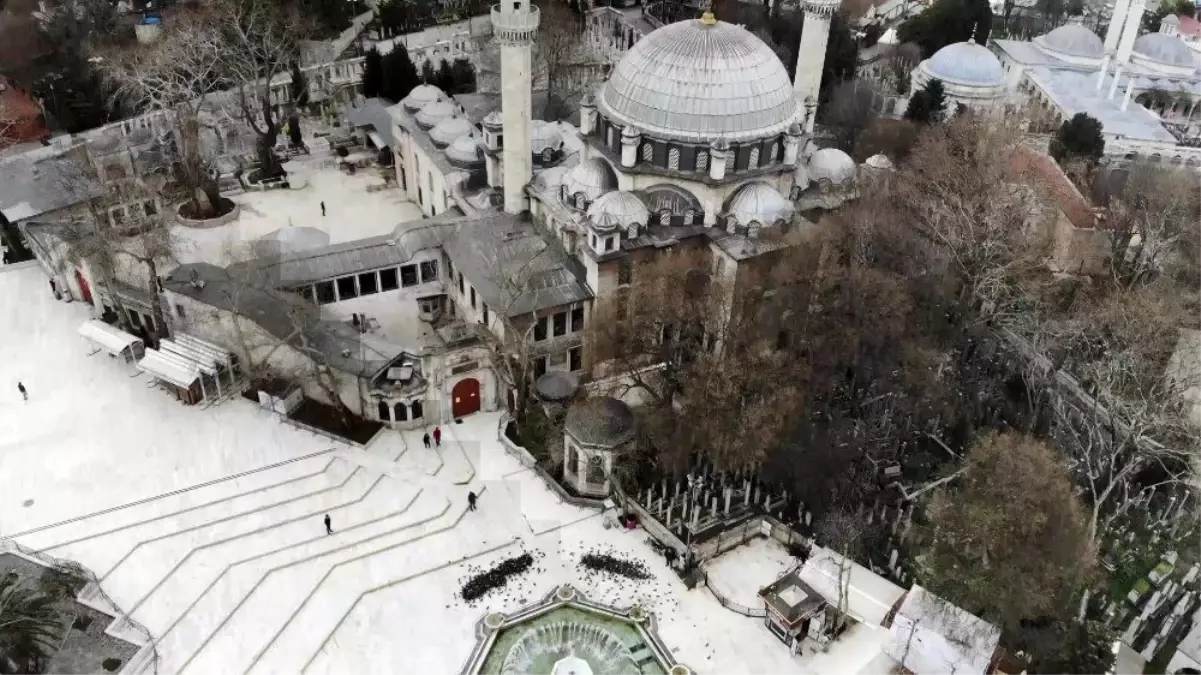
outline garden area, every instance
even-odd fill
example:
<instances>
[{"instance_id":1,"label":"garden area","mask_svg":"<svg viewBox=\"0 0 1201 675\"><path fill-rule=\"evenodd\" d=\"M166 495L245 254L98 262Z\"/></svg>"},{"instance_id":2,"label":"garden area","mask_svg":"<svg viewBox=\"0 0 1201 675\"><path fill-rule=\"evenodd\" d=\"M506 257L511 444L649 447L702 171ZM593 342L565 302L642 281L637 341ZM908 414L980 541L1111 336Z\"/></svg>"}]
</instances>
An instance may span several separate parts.
<instances>
[{"instance_id":1,"label":"garden area","mask_svg":"<svg viewBox=\"0 0 1201 675\"><path fill-rule=\"evenodd\" d=\"M367 445L384 426L378 422L361 418L351 413L309 398L305 398L287 417L305 426L362 445Z\"/></svg>"},{"instance_id":2,"label":"garden area","mask_svg":"<svg viewBox=\"0 0 1201 675\"><path fill-rule=\"evenodd\" d=\"M77 602L75 597L88 581L87 572L72 563L49 567L20 556L0 553L0 635L0 672L41 673L94 673L117 672L138 652L138 646L110 636L103 632L115 618Z\"/></svg>"}]
</instances>

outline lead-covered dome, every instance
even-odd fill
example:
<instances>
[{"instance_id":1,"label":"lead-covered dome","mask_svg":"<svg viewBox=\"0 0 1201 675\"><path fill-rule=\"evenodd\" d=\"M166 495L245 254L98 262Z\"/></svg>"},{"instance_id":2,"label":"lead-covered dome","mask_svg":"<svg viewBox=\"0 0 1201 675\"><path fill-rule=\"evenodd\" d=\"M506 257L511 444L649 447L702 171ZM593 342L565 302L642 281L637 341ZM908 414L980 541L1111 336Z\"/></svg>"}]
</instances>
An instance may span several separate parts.
<instances>
[{"instance_id":1,"label":"lead-covered dome","mask_svg":"<svg viewBox=\"0 0 1201 675\"><path fill-rule=\"evenodd\" d=\"M1100 59L1104 57L1104 46L1102 40L1094 33L1082 25L1078 24L1068 24L1057 28L1045 34L1034 39L1035 44L1045 51L1079 58Z\"/></svg>"},{"instance_id":2,"label":"lead-covered dome","mask_svg":"<svg viewBox=\"0 0 1201 675\"><path fill-rule=\"evenodd\" d=\"M1002 85L1004 78L1004 71L997 57L987 48L975 42L970 41L950 44L939 50L924 64L928 75L948 83L982 87L990 87Z\"/></svg>"},{"instance_id":3,"label":"lead-covered dome","mask_svg":"<svg viewBox=\"0 0 1201 675\"><path fill-rule=\"evenodd\" d=\"M450 102L444 101L436 101L425 105L416 113L415 118L418 124L427 129L435 126L444 120L454 117L455 113L455 108Z\"/></svg>"},{"instance_id":4,"label":"lead-covered dome","mask_svg":"<svg viewBox=\"0 0 1201 675\"><path fill-rule=\"evenodd\" d=\"M781 221L788 222L794 213L794 205L783 197L776 189L764 182L753 182L741 187L730 200L726 215L733 218L737 224L742 226L761 225L772 225Z\"/></svg>"},{"instance_id":5,"label":"lead-covered dome","mask_svg":"<svg viewBox=\"0 0 1201 675\"><path fill-rule=\"evenodd\" d=\"M818 182L827 182L833 185L841 185L853 180L856 176L857 168L853 159L846 153L836 148L824 148L814 153L808 163L808 176L811 181Z\"/></svg>"},{"instance_id":6,"label":"lead-covered dome","mask_svg":"<svg viewBox=\"0 0 1201 675\"><path fill-rule=\"evenodd\" d=\"M415 111L429 104L439 100L443 97L443 92L436 86L426 84L422 84L413 88L403 102L404 107L410 111Z\"/></svg>"},{"instance_id":7,"label":"lead-covered dome","mask_svg":"<svg viewBox=\"0 0 1201 675\"><path fill-rule=\"evenodd\" d=\"M459 137L470 134L474 128L472 124L464 118L458 117L450 117L439 122L430 130L430 137L438 146L443 147L448 145L455 141Z\"/></svg>"},{"instance_id":8,"label":"lead-covered dome","mask_svg":"<svg viewBox=\"0 0 1201 675\"><path fill-rule=\"evenodd\" d=\"M1162 33L1148 33L1136 39L1132 49L1134 54L1156 62L1173 66L1192 68L1197 65L1191 49L1178 37Z\"/></svg>"},{"instance_id":9,"label":"lead-covered dome","mask_svg":"<svg viewBox=\"0 0 1201 675\"><path fill-rule=\"evenodd\" d=\"M643 201L636 195L627 191L611 191L597 198L587 210L587 216L601 229L608 229L619 228L626 230L630 225L642 226L647 225L649 218L649 210Z\"/></svg>"},{"instance_id":10,"label":"lead-covered dome","mask_svg":"<svg viewBox=\"0 0 1201 675\"><path fill-rule=\"evenodd\" d=\"M616 177L610 166L603 160L595 157L579 163L565 174L562 185L563 199L578 208L583 209L605 193L615 189L617 185Z\"/></svg>"},{"instance_id":11,"label":"lead-covered dome","mask_svg":"<svg viewBox=\"0 0 1201 675\"><path fill-rule=\"evenodd\" d=\"M600 113L616 124L635 127L643 133L656 137L692 142L709 142L718 137L733 141L763 138L782 133L799 114L791 80L782 62L765 43L741 27L719 21L710 24L702 20L688 20L665 25L636 42L617 65L601 90L597 103Z\"/></svg>"}]
</instances>

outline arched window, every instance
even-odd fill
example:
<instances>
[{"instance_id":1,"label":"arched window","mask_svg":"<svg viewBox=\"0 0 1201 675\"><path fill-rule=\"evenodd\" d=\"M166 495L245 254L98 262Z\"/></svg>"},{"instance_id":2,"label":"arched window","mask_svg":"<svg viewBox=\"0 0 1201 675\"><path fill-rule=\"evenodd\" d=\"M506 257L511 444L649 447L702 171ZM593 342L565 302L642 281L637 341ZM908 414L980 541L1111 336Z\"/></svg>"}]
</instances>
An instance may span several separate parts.
<instances>
[{"instance_id":1,"label":"arched window","mask_svg":"<svg viewBox=\"0 0 1201 675\"><path fill-rule=\"evenodd\" d=\"M612 126L608 126L606 132L606 145L612 147L614 143L614 129Z\"/></svg>"},{"instance_id":2,"label":"arched window","mask_svg":"<svg viewBox=\"0 0 1201 675\"><path fill-rule=\"evenodd\" d=\"M641 153L642 161L647 162L653 162L654 150L653 145L649 142L642 145Z\"/></svg>"},{"instance_id":3,"label":"arched window","mask_svg":"<svg viewBox=\"0 0 1201 675\"><path fill-rule=\"evenodd\" d=\"M759 164L760 154L760 148L757 146L752 148L750 153L748 165L748 169L754 169L758 168Z\"/></svg>"},{"instance_id":4,"label":"arched window","mask_svg":"<svg viewBox=\"0 0 1201 675\"><path fill-rule=\"evenodd\" d=\"M757 221L753 221L749 224L748 231L748 235L752 238L758 237L760 230L761 224Z\"/></svg>"},{"instance_id":5,"label":"arched window","mask_svg":"<svg viewBox=\"0 0 1201 675\"><path fill-rule=\"evenodd\" d=\"M541 154L543 163L550 163L553 159L554 153L552 148L548 147L544 148Z\"/></svg>"},{"instance_id":6,"label":"arched window","mask_svg":"<svg viewBox=\"0 0 1201 675\"><path fill-rule=\"evenodd\" d=\"M411 402L411 419L418 420L423 418L423 403L419 400Z\"/></svg>"},{"instance_id":7,"label":"arched window","mask_svg":"<svg viewBox=\"0 0 1201 675\"><path fill-rule=\"evenodd\" d=\"M733 216L727 217L726 225L726 229L728 234L734 234L736 230L737 224L736 220Z\"/></svg>"},{"instance_id":8,"label":"arched window","mask_svg":"<svg viewBox=\"0 0 1201 675\"><path fill-rule=\"evenodd\" d=\"M727 175L733 172L735 165L734 161L736 154L732 148L731 150L726 153L725 160L725 171Z\"/></svg>"},{"instance_id":9,"label":"arched window","mask_svg":"<svg viewBox=\"0 0 1201 675\"><path fill-rule=\"evenodd\" d=\"M562 185L560 190L561 196L561 200L565 203L569 203L569 196L568 189L566 185Z\"/></svg>"},{"instance_id":10,"label":"arched window","mask_svg":"<svg viewBox=\"0 0 1201 675\"><path fill-rule=\"evenodd\" d=\"M693 224L696 216L696 211L690 208L685 210L684 214L683 221L685 225L689 225Z\"/></svg>"},{"instance_id":11,"label":"arched window","mask_svg":"<svg viewBox=\"0 0 1201 675\"><path fill-rule=\"evenodd\" d=\"M632 223L627 226L626 235L628 239L636 239L639 235L639 227L637 223Z\"/></svg>"},{"instance_id":12,"label":"arched window","mask_svg":"<svg viewBox=\"0 0 1201 675\"><path fill-rule=\"evenodd\" d=\"M779 157L779 142L772 142L770 149L769 158L769 162L773 163L777 161Z\"/></svg>"},{"instance_id":13,"label":"arched window","mask_svg":"<svg viewBox=\"0 0 1201 675\"><path fill-rule=\"evenodd\" d=\"M790 191L790 199L795 201L795 200L799 199L801 192L800 186L794 185Z\"/></svg>"},{"instance_id":14,"label":"arched window","mask_svg":"<svg viewBox=\"0 0 1201 675\"><path fill-rule=\"evenodd\" d=\"M698 149L696 159L696 171L706 171L708 167L708 163L709 155L707 151Z\"/></svg>"},{"instance_id":15,"label":"arched window","mask_svg":"<svg viewBox=\"0 0 1201 675\"><path fill-rule=\"evenodd\" d=\"M665 209L659 212L659 224L663 226L669 225L670 223L671 212Z\"/></svg>"},{"instance_id":16,"label":"arched window","mask_svg":"<svg viewBox=\"0 0 1201 675\"><path fill-rule=\"evenodd\" d=\"M386 422L390 421L389 408L388 404L384 401L379 401L378 406L378 416L380 421Z\"/></svg>"},{"instance_id":17,"label":"arched window","mask_svg":"<svg viewBox=\"0 0 1201 675\"><path fill-rule=\"evenodd\" d=\"M575 197L575 202L576 208L583 210L585 207L585 195L581 192L577 192L574 197Z\"/></svg>"},{"instance_id":18,"label":"arched window","mask_svg":"<svg viewBox=\"0 0 1201 675\"><path fill-rule=\"evenodd\" d=\"M673 147L669 149L668 160L668 168L671 170L679 170L680 152L679 148Z\"/></svg>"},{"instance_id":19,"label":"arched window","mask_svg":"<svg viewBox=\"0 0 1201 675\"><path fill-rule=\"evenodd\" d=\"M396 403L393 408L395 421L408 421L408 407L403 403Z\"/></svg>"}]
</instances>

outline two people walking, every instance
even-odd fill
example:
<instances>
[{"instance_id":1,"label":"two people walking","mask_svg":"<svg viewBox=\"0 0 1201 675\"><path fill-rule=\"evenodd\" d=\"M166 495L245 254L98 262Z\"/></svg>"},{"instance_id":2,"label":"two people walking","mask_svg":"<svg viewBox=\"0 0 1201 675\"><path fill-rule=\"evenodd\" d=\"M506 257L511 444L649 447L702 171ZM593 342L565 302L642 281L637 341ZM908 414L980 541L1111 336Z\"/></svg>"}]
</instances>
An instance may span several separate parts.
<instances>
[{"instance_id":1,"label":"two people walking","mask_svg":"<svg viewBox=\"0 0 1201 675\"><path fill-rule=\"evenodd\" d=\"M441 432L440 427L435 427L432 438L435 446L440 448ZM423 437L424 446L427 448L431 448L431 435L427 432Z\"/></svg>"}]
</instances>

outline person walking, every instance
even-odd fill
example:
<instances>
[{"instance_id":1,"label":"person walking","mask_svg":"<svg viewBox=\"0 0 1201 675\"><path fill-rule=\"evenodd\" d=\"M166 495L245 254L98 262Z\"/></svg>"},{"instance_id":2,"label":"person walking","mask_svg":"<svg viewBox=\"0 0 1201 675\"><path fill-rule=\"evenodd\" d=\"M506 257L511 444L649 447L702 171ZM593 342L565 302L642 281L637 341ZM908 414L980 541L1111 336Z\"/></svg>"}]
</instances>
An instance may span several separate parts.
<instances>
[{"instance_id":1,"label":"person walking","mask_svg":"<svg viewBox=\"0 0 1201 675\"><path fill-rule=\"evenodd\" d=\"M332 534L331 518L328 513L324 517L324 524L328 535Z\"/></svg>"},{"instance_id":2,"label":"person walking","mask_svg":"<svg viewBox=\"0 0 1201 675\"><path fill-rule=\"evenodd\" d=\"M25 401L28 401L28 396L27 391L22 382L18 382L18 389L22 396Z\"/></svg>"},{"instance_id":3,"label":"person walking","mask_svg":"<svg viewBox=\"0 0 1201 675\"><path fill-rule=\"evenodd\" d=\"M440 427L436 427L433 433L433 437L435 444L435 446L440 448L441 432Z\"/></svg>"},{"instance_id":4,"label":"person walking","mask_svg":"<svg viewBox=\"0 0 1201 675\"><path fill-rule=\"evenodd\" d=\"M469 492L468 497L469 511L475 511L476 507L477 495L473 492Z\"/></svg>"},{"instance_id":5,"label":"person walking","mask_svg":"<svg viewBox=\"0 0 1201 675\"><path fill-rule=\"evenodd\" d=\"M430 435L427 431L423 437L424 445L427 449L431 447L431 442Z\"/></svg>"},{"instance_id":6,"label":"person walking","mask_svg":"<svg viewBox=\"0 0 1201 675\"><path fill-rule=\"evenodd\" d=\"M322 215L324 218L326 215L326 207L323 201L321 201L320 204Z\"/></svg>"}]
</instances>

